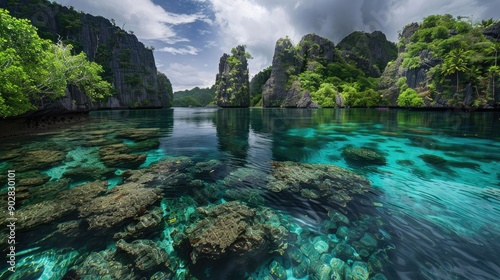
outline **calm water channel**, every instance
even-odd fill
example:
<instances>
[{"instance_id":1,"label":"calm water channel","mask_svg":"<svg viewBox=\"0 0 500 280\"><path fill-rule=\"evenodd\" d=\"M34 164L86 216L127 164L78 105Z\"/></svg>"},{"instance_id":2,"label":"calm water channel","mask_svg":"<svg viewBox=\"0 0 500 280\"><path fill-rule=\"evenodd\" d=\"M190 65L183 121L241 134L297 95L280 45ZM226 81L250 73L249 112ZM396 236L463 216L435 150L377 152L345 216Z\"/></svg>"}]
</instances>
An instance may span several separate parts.
<instances>
[{"instance_id":1,"label":"calm water channel","mask_svg":"<svg viewBox=\"0 0 500 280\"><path fill-rule=\"evenodd\" d=\"M166 110L108 111L92 112L90 122L53 132L2 141L0 153L0 179L2 183L1 244L4 260L0 265L0 279L500 279L500 113L426 112L365 109L197 109L175 108ZM10 272L8 233L7 191L8 170L15 170L16 189L15 272Z\"/></svg>"}]
</instances>

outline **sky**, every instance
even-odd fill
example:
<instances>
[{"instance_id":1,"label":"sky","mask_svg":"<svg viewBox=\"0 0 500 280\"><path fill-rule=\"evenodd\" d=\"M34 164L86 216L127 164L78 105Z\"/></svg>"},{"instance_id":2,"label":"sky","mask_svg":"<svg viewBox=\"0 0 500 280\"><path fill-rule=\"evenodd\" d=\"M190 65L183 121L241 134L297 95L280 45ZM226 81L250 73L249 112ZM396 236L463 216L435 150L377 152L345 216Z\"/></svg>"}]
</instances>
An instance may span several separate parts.
<instances>
[{"instance_id":1,"label":"sky","mask_svg":"<svg viewBox=\"0 0 500 280\"><path fill-rule=\"evenodd\" d=\"M288 35L296 45L305 34L314 33L332 40L335 44L354 31L372 32L378 30L384 32L389 40L397 42L398 33L407 24L413 22L421 22L424 17L433 14L451 14L455 16L468 16L474 21L491 18L498 19L498 0L325 0L55 0L60 4L73 7L77 10L115 20L116 24L126 30L131 31L147 46L153 46L157 69L168 76L172 83L175 91L200 87L208 87L214 84L220 57L238 45L247 45L247 51L254 57L249 62L250 77L271 64L276 40Z\"/></svg>"}]
</instances>

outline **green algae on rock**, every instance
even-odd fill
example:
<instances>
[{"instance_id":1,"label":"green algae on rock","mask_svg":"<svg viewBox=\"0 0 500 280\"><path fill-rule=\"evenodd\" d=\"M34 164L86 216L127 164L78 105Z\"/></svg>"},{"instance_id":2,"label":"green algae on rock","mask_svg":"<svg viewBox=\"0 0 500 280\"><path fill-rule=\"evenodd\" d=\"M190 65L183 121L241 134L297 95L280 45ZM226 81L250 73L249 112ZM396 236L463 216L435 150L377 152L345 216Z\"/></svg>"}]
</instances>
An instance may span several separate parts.
<instances>
[{"instance_id":1,"label":"green algae on rock","mask_svg":"<svg viewBox=\"0 0 500 280\"><path fill-rule=\"evenodd\" d=\"M272 191L279 192L287 190L301 194L308 198L312 198L310 194L313 193L319 195L319 199L324 199L337 205L344 207L352 200L354 195L367 192L371 186L369 180L364 177L346 169L337 166L320 164L307 164L291 162L275 162L272 162L272 180L268 183L267 188Z\"/></svg>"},{"instance_id":2,"label":"green algae on rock","mask_svg":"<svg viewBox=\"0 0 500 280\"><path fill-rule=\"evenodd\" d=\"M284 242L289 232L282 226L266 224L264 219L259 216L266 209L261 207L254 209L238 202L228 202L218 205L205 207L196 209L199 213L208 216L185 229L185 237L191 249L191 259L194 265L199 258L216 260L227 256L240 257L262 253L267 250L280 251L286 249L286 242Z\"/></svg>"},{"instance_id":3,"label":"green algae on rock","mask_svg":"<svg viewBox=\"0 0 500 280\"><path fill-rule=\"evenodd\" d=\"M366 148L361 148L349 147L342 150L342 155L347 162L352 165L358 166L375 165L385 165L386 161L385 157L379 153L373 150Z\"/></svg>"}]
</instances>

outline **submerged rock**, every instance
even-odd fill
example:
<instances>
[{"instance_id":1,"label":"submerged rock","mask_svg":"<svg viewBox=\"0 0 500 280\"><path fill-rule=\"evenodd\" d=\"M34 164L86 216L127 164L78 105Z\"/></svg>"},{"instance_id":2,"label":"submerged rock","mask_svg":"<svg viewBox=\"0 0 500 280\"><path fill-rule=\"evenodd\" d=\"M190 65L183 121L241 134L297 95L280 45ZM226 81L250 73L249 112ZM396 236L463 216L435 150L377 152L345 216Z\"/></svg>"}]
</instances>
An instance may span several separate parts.
<instances>
[{"instance_id":1,"label":"submerged rock","mask_svg":"<svg viewBox=\"0 0 500 280\"><path fill-rule=\"evenodd\" d=\"M386 160L384 156L373 150L365 148L360 148L351 147L343 149L342 155L348 164L359 166L374 165L386 165Z\"/></svg>"},{"instance_id":2,"label":"submerged rock","mask_svg":"<svg viewBox=\"0 0 500 280\"><path fill-rule=\"evenodd\" d=\"M96 275L101 279L116 279L131 280L138 279L133 269L126 264L124 264L115 259L115 250L111 250L107 249L109 250L98 252L92 252L81 264L74 268L75 274L79 277L76 279L95 279Z\"/></svg>"},{"instance_id":3,"label":"submerged rock","mask_svg":"<svg viewBox=\"0 0 500 280\"><path fill-rule=\"evenodd\" d=\"M330 261L330 265L332 268L331 279L344 279L345 268L346 266L345 262L340 259L336 258L332 258Z\"/></svg>"},{"instance_id":4,"label":"submerged rock","mask_svg":"<svg viewBox=\"0 0 500 280\"><path fill-rule=\"evenodd\" d=\"M446 164L447 164L447 160L439 156L434 155L430 154L425 154L417 156L420 158L425 162L428 164L436 166L442 166Z\"/></svg>"},{"instance_id":5,"label":"submerged rock","mask_svg":"<svg viewBox=\"0 0 500 280\"><path fill-rule=\"evenodd\" d=\"M131 218L142 213L144 208L146 208L156 202L159 198L160 193L159 189L153 188L147 188L140 184L136 183L128 183L114 187L109 191L107 195L96 198L78 208L80 217L85 218L89 224L89 229L106 229L111 228L115 225L122 222L126 219Z\"/></svg>"},{"instance_id":6,"label":"submerged rock","mask_svg":"<svg viewBox=\"0 0 500 280\"><path fill-rule=\"evenodd\" d=\"M62 192L57 196L52 199L33 204L28 205L20 209L16 212L19 222L18 230L27 229L40 225L49 223L64 216L69 215L73 212L77 211L78 207L85 205L92 201L99 195L104 193L107 188L107 182L96 181L94 182L87 183Z\"/></svg>"},{"instance_id":7,"label":"submerged rock","mask_svg":"<svg viewBox=\"0 0 500 280\"><path fill-rule=\"evenodd\" d=\"M69 178L74 181L79 182L79 181L96 180L100 180L108 178L113 176L116 170L117 169L102 167L104 168L94 166L90 167L91 166L84 167L78 166L63 173L61 178Z\"/></svg>"},{"instance_id":8,"label":"submerged rock","mask_svg":"<svg viewBox=\"0 0 500 280\"><path fill-rule=\"evenodd\" d=\"M175 158L171 158L159 161L146 168L137 170L128 170L122 173L122 177L125 183L131 182L143 184L153 185L164 188L168 187L183 188L193 180L189 172L183 172L188 168L194 165L193 161L187 157L177 157Z\"/></svg>"},{"instance_id":9,"label":"submerged rock","mask_svg":"<svg viewBox=\"0 0 500 280\"><path fill-rule=\"evenodd\" d=\"M269 265L269 276L274 280L284 280L288 279L286 270L284 269L282 265L275 260Z\"/></svg>"},{"instance_id":10,"label":"submerged rock","mask_svg":"<svg viewBox=\"0 0 500 280\"><path fill-rule=\"evenodd\" d=\"M163 209L159 207L155 207L149 211L144 208L139 209L139 212L144 212L146 213L139 217L137 222L131 223L125 227L124 231L116 233L113 237L116 239L121 239L136 238L140 236L144 235L159 228L162 224L161 222L163 218L162 215Z\"/></svg>"},{"instance_id":11,"label":"submerged rock","mask_svg":"<svg viewBox=\"0 0 500 280\"><path fill-rule=\"evenodd\" d=\"M21 157L17 157L13 163L13 168L18 172L33 170L41 170L56 166L60 164L65 158L65 153L61 151L46 149L48 150L41 150L29 151Z\"/></svg>"},{"instance_id":12,"label":"submerged rock","mask_svg":"<svg viewBox=\"0 0 500 280\"><path fill-rule=\"evenodd\" d=\"M105 146L99 149L100 158L103 163L107 166L111 167L132 168L136 168L140 166L146 159L146 154L127 154L132 151L127 145L123 144L114 144L112 145Z\"/></svg>"},{"instance_id":13,"label":"submerged rock","mask_svg":"<svg viewBox=\"0 0 500 280\"><path fill-rule=\"evenodd\" d=\"M48 182L51 178L51 177L43 173L39 172L29 172L27 173L21 174L17 177L21 178L16 182L16 187L24 187L22 186L30 187L39 186L44 184Z\"/></svg>"},{"instance_id":14,"label":"submerged rock","mask_svg":"<svg viewBox=\"0 0 500 280\"><path fill-rule=\"evenodd\" d=\"M135 128L133 129L129 129L121 130L116 136L117 138L130 139L128 140L138 141L142 141L150 139L156 137L158 137L159 128Z\"/></svg>"},{"instance_id":15,"label":"submerged rock","mask_svg":"<svg viewBox=\"0 0 500 280\"><path fill-rule=\"evenodd\" d=\"M130 243L128 243L122 239L116 243L117 251L117 255L123 254L133 259L134 265L138 269L143 271L155 268L167 267L168 260L168 256L164 249L160 248L156 242L149 240L136 240Z\"/></svg>"},{"instance_id":16,"label":"submerged rock","mask_svg":"<svg viewBox=\"0 0 500 280\"><path fill-rule=\"evenodd\" d=\"M253 209L238 202L228 202L219 205L196 209L199 213L208 216L190 227L186 228L185 235L191 250L191 259L194 265L200 258L216 260L224 257L231 256L238 258L265 252L267 250L282 251L286 246L286 239L288 232L284 227L265 224L266 220L261 217L262 208Z\"/></svg>"},{"instance_id":17,"label":"submerged rock","mask_svg":"<svg viewBox=\"0 0 500 280\"><path fill-rule=\"evenodd\" d=\"M369 275L368 266L365 262L355 261L352 266L351 271L353 280L363 280L368 279Z\"/></svg>"},{"instance_id":18,"label":"submerged rock","mask_svg":"<svg viewBox=\"0 0 500 280\"><path fill-rule=\"evenodd\" d=\"M130 168L136 168L138 167L145 162L146 158L146 154L117 154L115 155L110 155L103 157L101 157L101 159L105 165L113 167Z\"/></svg>"},{"instance_id":19,"label":"submerged rock","mask_svg":"<svg viewBox=\"0 0 500 280\"><path fill-rule=\"evenodd\" d=\"M296 192L308 198L319 196L319 199L324 199L340 206L344 207L353 199L353 195L363 193L368 191L370 187L370 182L364 177L346 169L337 166L318 164L306 164L291 162L273 162L272 178L267 186L271 191L278 192L289 190L289 191Z\"/></svg>"}]
</instances>

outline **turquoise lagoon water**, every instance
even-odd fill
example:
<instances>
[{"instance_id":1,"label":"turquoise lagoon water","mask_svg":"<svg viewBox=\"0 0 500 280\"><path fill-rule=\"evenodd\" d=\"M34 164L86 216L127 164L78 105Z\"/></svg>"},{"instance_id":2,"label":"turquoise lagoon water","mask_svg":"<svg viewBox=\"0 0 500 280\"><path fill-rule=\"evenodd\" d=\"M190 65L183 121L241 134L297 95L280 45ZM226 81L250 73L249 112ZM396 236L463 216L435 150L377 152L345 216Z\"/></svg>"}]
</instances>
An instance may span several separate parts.
<instances>
[{"instance_id":1,"label":"turquoise lagoon water","mask_svg":"<svg viewBox=\"0 0 500 280\"><path fill-rule=\"evenodd\" d=\"M174 170L172 174L188 179L167 183L170 174L152 185L163 190L162 198L103 232L89 229L81 214L72 210L51 218L49 210L31 219L42 219L16 231L16 273L9 272L6 258L0 265L2 279L500 279L500 113L420 112L399 110L379 111L372 109L192 109L176 108L167 110L107 111L91 112L91 122L57 131L3 141L0 153L2 181L6 182L6 171L16 166L16 180L36 176L45 178L41 183L18 189L18 211L58 199L58 194L95 180L106 181L108 192L121 185L128 169L145 170L159 162L170 161L174 165L189 159L190 167ZM194 215L198 207L221 205L236 200L254 209L265 207L274 213L265 223L284 227L289 234L280 241L280 250L263 250L257 255L240 253L234 259L230 252L193 263L189 245L176 243L175 235L198 223L202 217ZM372 188L366 193L354 195L351 201L342 206L320 197L309 197L292 191L274 192L268 186L275 163L285 161L309 164L335 165L355 172L370 180ZM118 238L112 236L145 213L154 212L153 207L161 208L161 222L140 237L128 236L127 242L149 240L168 255L167 259L146 267L138 265L140 259L116 249ZM137 166L108 166L101 159L99 151L103 146L123 144L132 150L130 154L146 154L146 159ZM28 152L41 150L60 151L64 156L56 164L38 169L22 170ZM344 152L348 148L364 148L384 157L385 164L348 160ZM74 175L86 168L93 170L113 169L96 177ZM211 171L191 177L185 175L205 163ZM153 129L147 137L126 137L129 132ZM77 221L77 229L63 231L61 225ZM2 250L7 253L6 232L2 232ZM432 154L435 161L423 161ZM53 185L62 184L55 193Z\"/></svg>"}]
</instances>

